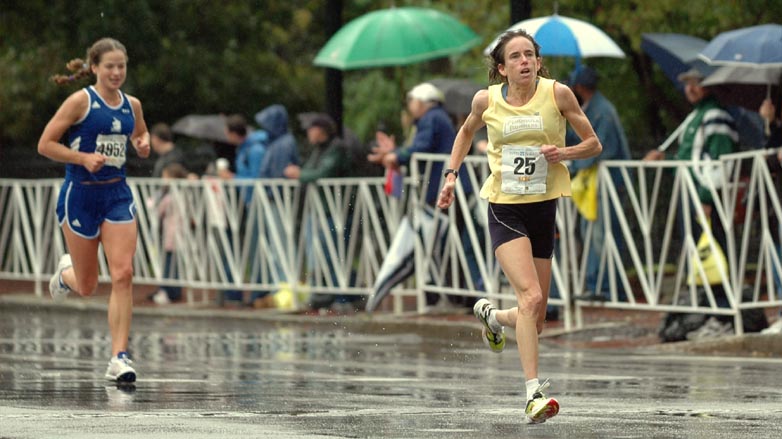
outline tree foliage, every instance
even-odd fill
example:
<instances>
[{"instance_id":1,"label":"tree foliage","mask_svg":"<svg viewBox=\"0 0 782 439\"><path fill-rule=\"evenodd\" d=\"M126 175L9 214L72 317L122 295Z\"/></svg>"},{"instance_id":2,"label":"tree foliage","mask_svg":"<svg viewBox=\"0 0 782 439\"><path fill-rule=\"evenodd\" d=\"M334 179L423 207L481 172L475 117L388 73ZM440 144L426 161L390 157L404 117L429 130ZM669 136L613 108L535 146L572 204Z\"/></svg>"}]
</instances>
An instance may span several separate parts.
<instances>
[{"instance_id":1,"label":"tree foliage","mask_svg":"<svg viewBox=\"0 0 782 439\"><path fill-rule=\"evenodd\" d=\"M62 71L70 58L83 57L90 44L102 36L112 36L126 44L130 59L126 91L142 99L147 123L172 122L189 113L241 113L250 118L268 104L283 103L292 114L325 109L324 70L311 64L314 57L325 42L326 0L253 1L163 0L73 0L62 2L0 0L0 148L33 150L42 129L65 97L86 83L57 88L48 78ZM760 23L781 21L782 0L738 2L730 0L716 0L705 7L702 2L620 0L609 2L596 0L559 0L558 13L590 21L607 32L629 56L625 60L603 59L586 60L603 74L601 89L616 105L637 155L664 136L687 110L687 104L640 49L642 32L681 32L709 39L722 31ZM477 0L470 2L455 0L359 0L344 2L343 19L345 23L369 11L393 5L435 8L458 17L480 35L483 43L463 54L449 59L398 68L355 70L344 74L345 123L367 140L380 120L396 127L405 91L417 82L439 76L463 77L486 83L486 66L481 50L509 24L509 4L505 1ZM564 79L574 64L570 59L546 59L546 63L557 78ZM532 16L553 14L552 1L532 0Z\"/></svg>"}]
</instances>

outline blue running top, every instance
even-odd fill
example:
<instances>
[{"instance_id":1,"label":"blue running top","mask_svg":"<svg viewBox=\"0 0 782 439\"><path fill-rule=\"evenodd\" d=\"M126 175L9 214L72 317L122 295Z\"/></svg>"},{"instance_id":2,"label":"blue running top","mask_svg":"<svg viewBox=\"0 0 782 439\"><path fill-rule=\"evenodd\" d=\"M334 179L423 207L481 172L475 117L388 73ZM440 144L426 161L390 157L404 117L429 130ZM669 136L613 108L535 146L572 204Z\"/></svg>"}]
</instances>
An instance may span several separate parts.
<instances>
[{"instance_id":1,"label":"blue running top","mask_svg":"<svg viewBox=\"0 0 782 439\"><path fill-rule=\"evenodd\" d=\"M106 159L105 165L97 172L93 174L82 166L74 164L66 164L66 180L79 182L84 181L109 180L118 177L125 178L125 163L129 140L135 125L135 116L130 102L126 95L120 91L121 103L117 106L111 106L106 103L92 85L83 89L88 96L88 109L84 116L70 128L67 136L68 146L74 150L87 153L95 152L104 155Z\"/></svg>"}]
</instances>

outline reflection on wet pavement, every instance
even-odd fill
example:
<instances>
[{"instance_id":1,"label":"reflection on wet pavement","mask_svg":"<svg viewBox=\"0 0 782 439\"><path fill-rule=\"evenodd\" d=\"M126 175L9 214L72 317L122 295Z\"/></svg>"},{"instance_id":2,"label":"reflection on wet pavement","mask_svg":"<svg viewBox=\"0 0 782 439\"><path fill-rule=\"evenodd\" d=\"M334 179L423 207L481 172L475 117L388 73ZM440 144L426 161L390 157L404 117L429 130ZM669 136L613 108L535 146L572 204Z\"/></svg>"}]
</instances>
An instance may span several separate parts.
<instances>
[{"instance_id":1,"label":"reflection on wet pavement","mask_svg":"<svg viewBox=\"0 0 782 439\"><path fill-rule=\"evenodd\" d=\"M664 436L698 436L707 425L710 438L730 436L740 429L764 438L776 431L768 423L782 419L782 390L767 385L778 380L780 361L767 359L731 359L604 351L570 350L552 344L541 349L541 371L553 381L551 393L562 401L562 414L542 427L530 430L521 423L523 381L513 343L501 356L485 351L475 330L454 337L452 332L415 332L402 329L372 328L351 324L280 323L136 316L130 348L140 378L134 387L118 387L102 378L111 351L104 318L96 313L54 312L9 313L4 310L0 328L0 425L11 432L41 432L41 438L56 430L62 437L85 437L84 418L96 430L116 423L148 433L185 434L190 438L215 434L242 436L249 433L279 437L485 437L518 437L521 430L531 437L637 437L639 432L658 432Z\"/></svg>"}]
</instances>

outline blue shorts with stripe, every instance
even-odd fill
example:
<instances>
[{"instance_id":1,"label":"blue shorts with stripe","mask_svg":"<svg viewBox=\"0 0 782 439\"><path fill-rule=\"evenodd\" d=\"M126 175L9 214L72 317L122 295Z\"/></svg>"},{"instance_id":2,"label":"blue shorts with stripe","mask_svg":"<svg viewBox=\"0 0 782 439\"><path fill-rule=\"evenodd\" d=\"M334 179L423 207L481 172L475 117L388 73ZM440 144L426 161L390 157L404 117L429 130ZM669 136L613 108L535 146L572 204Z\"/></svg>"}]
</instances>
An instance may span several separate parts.
<instances>
[{"instance_id":1,"label":"blue shorts with stripe","mask_svg":"<svg viewBox=\"0 0 782 439\"><path fill-rule=\"evenodd\" d=\"M71 230L78 235L87 239L94 239L100 235L100 226L105 221L112 223L130 223L135 221L136 213L136 208L132 193L125 180L120 180L112 183L87 185L72 181L66 180L60 191L56 211L61 227L66 221Z\"/></svg>"}]
</instances>

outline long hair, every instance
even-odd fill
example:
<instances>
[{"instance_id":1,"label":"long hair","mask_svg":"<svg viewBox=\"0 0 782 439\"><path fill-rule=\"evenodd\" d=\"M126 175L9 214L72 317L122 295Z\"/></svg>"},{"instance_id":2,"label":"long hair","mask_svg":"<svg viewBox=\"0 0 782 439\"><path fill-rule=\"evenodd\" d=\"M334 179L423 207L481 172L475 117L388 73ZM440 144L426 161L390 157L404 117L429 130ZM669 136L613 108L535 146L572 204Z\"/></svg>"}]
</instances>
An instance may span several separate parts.
<instances>
[{"instance_id":1,"label":"long hair","mask_svg":"<svg viewBox=\"0 0 782 439\"><path fill-rule=\"evenodd\" d=\"M510 30L503 33L499 38L497 43L490 53L487 60L489 67L488 74L489 82L493 84L504 82L508 80L499 73L499 65L505 63L504 54L505 47L510 40L517 37L523 37L528 39L533 45L536 58L540 58L540 46L531 35L524 30L520 29L516 30ZM538 76L549 78L550 76L548 71L541 63L537 72Z\"/></svg>"},{"instance_id":2,"label":"long hair","mask_svg":"<svg viewBox=\"0 0 782 439\"><path fill-rule=\"evenodd\" d=\"M116 50L120 50L124 53L127 61L127 52L125 46L117 40L110 38L102 38L94 43L88 50L86 56L87 61L77 58L73 59L66 64L66 68L72 73L69 75L55 75L50 79L59 85L70 83L92 75L91 66L95 66L99 65L103 54Z\"/></svg>"}]
</instances>

